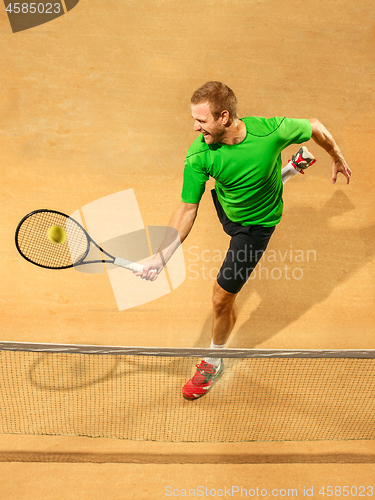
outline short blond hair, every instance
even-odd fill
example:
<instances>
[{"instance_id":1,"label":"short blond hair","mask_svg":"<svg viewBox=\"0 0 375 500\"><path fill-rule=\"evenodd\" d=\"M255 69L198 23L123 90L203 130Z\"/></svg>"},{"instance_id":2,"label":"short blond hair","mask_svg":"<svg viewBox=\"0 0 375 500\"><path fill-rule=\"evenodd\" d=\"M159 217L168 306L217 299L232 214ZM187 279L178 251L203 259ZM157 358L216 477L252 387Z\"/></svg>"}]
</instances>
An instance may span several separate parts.
<instances>
[{"instance_id":1,"label":"short blond hair","mask_svg":"<svg viewBox=\"0 0 375 500\"><path fill-rule=\"evenodd\" d=\"M211 81L206 83L194 92L191 98L191 104L199 104L206 102L209 104L211 112L216 121L224 110L228 111L231 120L237 119L237 99L233 91L223 83L215 81Z\"/></svg>"}]
</instances>

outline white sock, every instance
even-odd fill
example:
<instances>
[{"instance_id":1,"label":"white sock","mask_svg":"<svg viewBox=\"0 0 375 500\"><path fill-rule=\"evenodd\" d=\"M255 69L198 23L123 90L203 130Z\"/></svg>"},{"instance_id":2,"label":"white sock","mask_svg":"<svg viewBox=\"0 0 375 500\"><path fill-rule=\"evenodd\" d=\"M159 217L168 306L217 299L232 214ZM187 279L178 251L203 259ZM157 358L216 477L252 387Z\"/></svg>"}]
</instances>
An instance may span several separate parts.
<instances>
[{"instance_id":1,"label":"white sock","mask_svg":"<svg viewBox=\"0 0 375 500\"><path fill-rule=\"evenodd\" d=\"M208 363L213 365L214 367L218 367L220 364L220 358L216 358L206 357L205 360ZM225 348L226 343L222 345L215 345L212 340L210 348L213 349Z\"/></svg>"},{"instance_id":2,"label":"white sock","mask_svg":"<svg viewBox=\"0 0 375 500\"><path fill-rule=\"evenodd\" d=\"M281 175L282 183L285 184L291 177L296 175L299 173L291 163L289 162L281 171Z\"/></svg>"}]
</instances>

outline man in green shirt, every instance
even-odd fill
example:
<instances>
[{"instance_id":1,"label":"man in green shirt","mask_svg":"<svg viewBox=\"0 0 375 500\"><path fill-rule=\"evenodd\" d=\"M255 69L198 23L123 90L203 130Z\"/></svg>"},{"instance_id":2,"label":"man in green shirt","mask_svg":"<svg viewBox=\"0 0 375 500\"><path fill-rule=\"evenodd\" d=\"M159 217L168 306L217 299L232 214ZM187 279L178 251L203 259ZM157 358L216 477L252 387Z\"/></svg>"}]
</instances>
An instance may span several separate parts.
<instances>
[{"instance_id":1,"label":"man in green shirt","mask_svg":"<svg viewBox=\"0 0 375 500\"><path fill-rule=\"evenodd\" d=\"M205 189L205 184L210 177L215 178L215 188L212 192L213 200L220 220L226 233L231 236L230 245L214 286L213 295L213 324L211 348L224 348L236 321L237 314L235 299L263 254L276 225L280 222L283 208L281 170L281 151L291 144L299 144L312 139L332 156L332 182L335 183L339 172L344 175L349 184L351 172L331 134L317 119L263 118L258 117L238 118L236 109L237 101L233 91L220 82L208 82L197 90L191 98L191 107L194 120L194 131L201 133L189 149L186 155L181 203L173 215L170 224L178 233L178 237L170 241L166 238L157 254L144 264L143 273L136 273L144 279L155 280L176 249L186 238L193 226L198 210L199 203ZM184 399L193 400L205 395L224 372L224 364L220 358L206 358L197 367L196 374L183 386Z\"/></svg>"}]
</instances>

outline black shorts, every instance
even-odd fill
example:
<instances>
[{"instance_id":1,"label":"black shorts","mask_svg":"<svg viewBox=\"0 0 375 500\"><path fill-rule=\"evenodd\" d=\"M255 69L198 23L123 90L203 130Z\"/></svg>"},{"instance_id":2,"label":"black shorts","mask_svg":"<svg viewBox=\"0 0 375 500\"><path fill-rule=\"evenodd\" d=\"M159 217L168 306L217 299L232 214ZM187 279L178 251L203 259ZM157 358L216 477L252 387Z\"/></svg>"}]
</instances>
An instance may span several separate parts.
<instances>
[{"instance_id":1,"label":"black shorts","mask_svg":"<svg viewBox=\"0 0 375 500\"><path fill-rule=\"evenodd\" d=\"M221 268L217 276L217 282L226 291L234 294L238 293L249 278L252 272L261 258L276 227L266 227L259 225L243 226L230 220L225 213L217 197L216 191L213 189L211 192L218 216L224 230L231 238L229 248Z\"/></svg>"}]
</instances>

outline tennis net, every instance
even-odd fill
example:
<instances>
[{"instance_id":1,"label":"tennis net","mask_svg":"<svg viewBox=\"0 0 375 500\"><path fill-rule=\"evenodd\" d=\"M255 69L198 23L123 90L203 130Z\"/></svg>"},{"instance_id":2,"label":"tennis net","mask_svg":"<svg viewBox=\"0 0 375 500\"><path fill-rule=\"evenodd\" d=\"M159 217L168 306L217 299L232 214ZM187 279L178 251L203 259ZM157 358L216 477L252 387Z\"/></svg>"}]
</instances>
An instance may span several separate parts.
<instances>
[{"instance_id":1,"label":"tennis net","mask_svg":"<svg viewBox=\"0 0 375 500\"><path fill-rule=\"evenodd\" d=\"M130 440L204 442L334 440L366 440L375 438L375 350L319 350L195 349L122 347L0 342L0 433L16 434L61 435L117 438ZM225 371L220 380L206 396L195 401L187 401L182 397L181 388L195 371L195 366L206 356L224 358Z\"/></svg>"}]
</instances>

